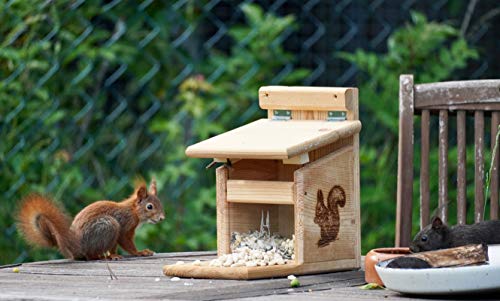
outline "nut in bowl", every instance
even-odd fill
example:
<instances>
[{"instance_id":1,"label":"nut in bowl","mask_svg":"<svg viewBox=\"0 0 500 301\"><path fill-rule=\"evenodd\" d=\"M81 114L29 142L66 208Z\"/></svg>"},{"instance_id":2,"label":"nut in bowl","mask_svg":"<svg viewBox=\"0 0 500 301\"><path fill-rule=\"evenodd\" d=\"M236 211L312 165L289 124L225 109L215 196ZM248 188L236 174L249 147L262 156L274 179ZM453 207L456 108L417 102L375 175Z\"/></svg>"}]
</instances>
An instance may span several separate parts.
<instances>
[{"instance_id":1,"label":"nut in bowl","mask_svg":"<svg viewBox=\"0 0 500 301\"><path fill-rule=\"evenodd\" d=\"M379 248L369 251L365 257L365 281L368 283L376 283L380 285L384 285L383 281L380 278L375 269L375 265L380 262L402 256L407 255L411 253L409 248L394 247L392 248Z\"/></svg>"}]
</instances>

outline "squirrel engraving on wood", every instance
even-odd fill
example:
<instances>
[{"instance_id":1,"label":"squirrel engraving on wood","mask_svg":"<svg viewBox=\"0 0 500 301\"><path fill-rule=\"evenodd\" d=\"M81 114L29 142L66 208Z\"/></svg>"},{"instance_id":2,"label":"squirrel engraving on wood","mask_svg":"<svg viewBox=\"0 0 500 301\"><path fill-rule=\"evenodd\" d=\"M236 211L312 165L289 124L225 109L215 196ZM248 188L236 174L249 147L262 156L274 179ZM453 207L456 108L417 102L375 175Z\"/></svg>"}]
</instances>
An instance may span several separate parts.
<instances>
[{"instance_id":1,"label":"squirrel engraving on wood","mask_svg":"<svg viewBox=\"0 0 500 301\"><path fill-rule=\"evenodd\" d=\"M435 250L462 246L470 244L500 244L500 220L495 220L485 221L469 225L457 225L449 228L439 217L434 217L429 225L423 228L414 238L410 245L410 250L413 252L419 252Z\"/></svg>"},{"instance_id":2,"label":"squirrel engraving on wood","mask_svg":"<svg viewBox=\"0 0 500 301\"><path fill-rule=\"evenodd\" d=\"M336 184L329 192L326 204L325 206L323 193L321 189L318 190L317 195L317 201L314 222L319 225L321 230L320 233L321 237L317 243L318 247L325 247L336 239L339 233L340 223L339 206L344 208L346 201L346 195L344 189L340 186Z\"/></svg>"},{"instance_id":3,"label":"squirrel engraving on wood","mask_svg":"<svg viewBox=\"0 0 500 301\"><path fill-rule=\"evenodd\" d=\"M165 218L163 207L157 196L157 188L154 178L150 185L149 193L144 183L138 185L132 195L121 202L105 201L97 201L87 206L77 214L72 223L70 217L50 199L38 194L30 194L21 201L17 218L20 232L30 244L43 247L56 247L66 258L91 260L100 259L118 259L122 257L116 253L118 245L133 256L152 256L154 252L147 249L138 251L134 243L135 230L140 223L150 222L154 224L161 221Z\"/></svg>"}]
</instances>

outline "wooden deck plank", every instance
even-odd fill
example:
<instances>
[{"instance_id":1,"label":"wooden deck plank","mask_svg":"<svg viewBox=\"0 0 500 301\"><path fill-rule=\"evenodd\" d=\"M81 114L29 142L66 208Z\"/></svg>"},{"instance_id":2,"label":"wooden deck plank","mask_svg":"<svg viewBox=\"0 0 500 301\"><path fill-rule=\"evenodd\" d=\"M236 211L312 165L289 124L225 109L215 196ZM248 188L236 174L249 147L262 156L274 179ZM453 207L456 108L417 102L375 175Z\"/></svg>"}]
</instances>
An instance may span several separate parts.
<instances>
[{"instance_id":1,"label":"wooden deck plank","mask_svg":"<svg viewBox=\"0 0 500 301\"><path fill-rule=\"evenodd\" d=\"M0 269L0 300L67 300L71 299L86 300L240 300L285 300L289 301L300 300L402 300L408 297L386 290L362 290L358 287L364 283L364 274L362 270L303 276L299 277L301 284L299 288L291 289L287 278L266 279L249 281L193 279L182 279L175 281L162 275L162 266L167 263L171 264L179 260L187 262L198 259L207 260L214 258L216 252L196 252L192 253L155 254L155 256L143 258L130 257L120 261L109 262L110 267L118 277L118 280L111 280L105 262L101 261L88 262L61 260L27 263L21 264L19 273L14 273L12 267Z\"/></svg>"},{"instance_id":2,"label":"wooden deck plank","mask_svg":"<svg viewBox=\"0 0 500 301\"><path fill-rule=\"evenodd\" d=\"M268 280L245 281L211 280L183 279L177 282L172 282L168 277L144 278L139 280L135 277L125 277L118 275L118 280L111 280L105 276L44 275L22 273L13 275L0 272L1 299L7 296L27 299L43 297L49 299L64 296L68 298L76 297L85 299L90 298L127 300L131 299L166 300L215 300L248 297L254 297L287 293L289 288L289 281L285 278ZM350 272L305 276L299 277L302 284L301 289L306 291L310 290L328 289L350 285L360 285L364 282L362 271L352 271Z\"/></svg>"},{"instance_id":3,"label":"wooden deck plank","mask_svg":"<svg viewBox=\"0 0 500 301\"><path fill-rule=\"evenodd\" d=\"M388 290L362 290L358 287L340 287L327 290L314 291L305 293L299 290L292 291L285 294L277 295L272 297L272 301L294 301L298 300L317 301L341 301L364 300L411 300L423 300L427 301L440 300L457 300L449 297L440 299L428 297L422 298L407 296ZM241 299L236 299L238 300L251 301L258 301L269 300L269 296L261 296L259 297ZM460 300L477 300L473 298L466 299L460 298Z\"/></svg>"},{"instance_id":4,"label":"wooden deck plank","mask_svg":"<svg viewBox=\"0 0 500 301\"><path fill-rule=\"evenodd\" d=\"M198 255L177 255L172 257L161 255L155 255L151 257L142 257L128 258L118 261L90 261L92 262L63 260L54 262L39 262L23 264L20 268L22 273L49 275L62 275L85 276L105 276L110 275L106 265L107 263L111 269L118 277L122 276L135 277L164 277L161 268L166 264L173 264L178 261L191 262L197 259L204 260L210 260L215 258L215 252L208 252L206 253L194 253Z\"/></svg>"},{"instance_id":5,"label":"wooden deck plank","mask_svg":"<svg viewBox=\"0 0 500 301\"><path fill-rule=\"evenodd\" d=\"M273 295L278 292L285 293L289 288L289 281L285 278L251 281L182 279L176 282L171 281L168 277L163 276L161 268L164 264L170 264L182 259L195 260L190 256L163 256L161 254L156 257L142 258L137 258L130 260L108 262L110 267L118 277L118 280L110 280L109 273L106 267L106 262L100 261L87 262L62 260L53 262L29 263L24 264L19 268L21 273L13 273L12 268L0 269L0 299L38 299L42 297L49 300L76 298L80 299L123 300L137 299L168 300L210 300L227 299L239 297L255 297L265 295ZM331 287L341 285L347 281L353 281L357 284L364 283L362 270L348 272L306 276L301 277L302 287ZM195 257L203 260L213 258L213 253Z\"/></svg>"},{"instance_id":6,"label":"wooden deck plank","mask_svg":"<svg viewBox=\"0 0 500 301\"><path fill-rule=\"evenodd\" d=\"M166 295L159 295L160 298L187 300L214 300L257 297L262 296L268 296L288 293L290 288L290 281L285 278L278 278L276 279L266 279L247 281L237 281L237 285L231 285L222 290L216 287L210 289L180 293L174 293ZM360 271L347 271L349 272L321 274L317 275L300 276L301 290L307 292L310 290L321 290L354 285L360 285L364 283L364 272Z\"/></svg>"}]
</instances>

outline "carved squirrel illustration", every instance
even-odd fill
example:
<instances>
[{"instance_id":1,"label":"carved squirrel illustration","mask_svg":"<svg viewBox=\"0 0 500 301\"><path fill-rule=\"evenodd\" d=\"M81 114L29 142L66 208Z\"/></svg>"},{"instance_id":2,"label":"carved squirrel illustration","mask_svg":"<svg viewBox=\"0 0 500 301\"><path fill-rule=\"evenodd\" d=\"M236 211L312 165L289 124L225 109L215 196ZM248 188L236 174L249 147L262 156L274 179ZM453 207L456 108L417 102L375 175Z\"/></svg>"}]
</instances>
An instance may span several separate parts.
<instances>
[{"instance_id":1,"label":"carved squirrel illustration","mask_svg":"<svg viewBox=\"0 0 500 301\"><path fill-rule=\"evenodd\" d=\"M324 247L337 238L340 226L340 222L339 207L344 207L346 202L346 195L344 189L340 186L336 184L329 192L326 204L325 206L323 193L321 189L318 190L317 195L317 201L314 221L321 229L320 233L321 237L318 243L318 247Z\"/></svg>"}]
</instances>

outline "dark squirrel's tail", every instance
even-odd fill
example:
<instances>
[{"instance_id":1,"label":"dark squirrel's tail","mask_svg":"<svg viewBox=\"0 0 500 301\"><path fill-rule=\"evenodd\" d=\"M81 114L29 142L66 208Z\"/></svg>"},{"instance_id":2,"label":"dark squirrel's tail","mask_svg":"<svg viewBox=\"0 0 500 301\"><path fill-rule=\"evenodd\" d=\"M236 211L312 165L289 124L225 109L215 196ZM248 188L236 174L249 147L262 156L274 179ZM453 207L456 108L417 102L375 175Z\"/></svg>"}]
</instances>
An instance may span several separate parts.
<instances>
[{"instance_id":1,"label":"dark squirrel's tail","mask_svg":"<svg viewBox=\"0 0 500 301\"><path fill-rule=\"evenodd\" d=\"M57 247L62 254L67 258L77 258L80 250L76 237L70 228L71 222L71 218L50 199L38 194L30 194L21 201L17 217L17 224L18 228L27 241L33 245L43 247Z\"/></svg>"}]
</instances>

